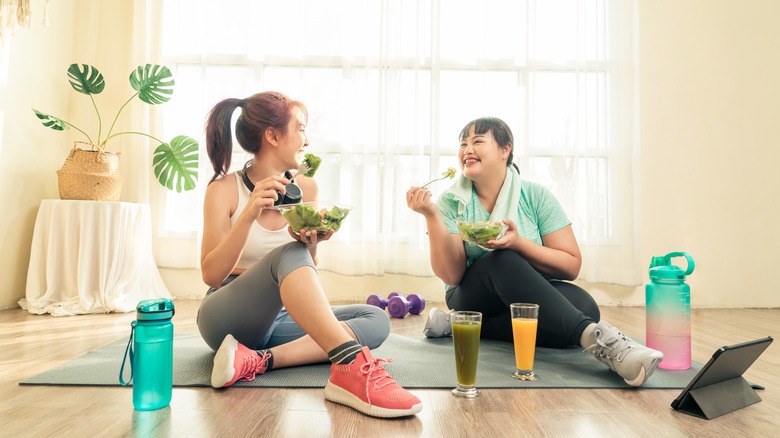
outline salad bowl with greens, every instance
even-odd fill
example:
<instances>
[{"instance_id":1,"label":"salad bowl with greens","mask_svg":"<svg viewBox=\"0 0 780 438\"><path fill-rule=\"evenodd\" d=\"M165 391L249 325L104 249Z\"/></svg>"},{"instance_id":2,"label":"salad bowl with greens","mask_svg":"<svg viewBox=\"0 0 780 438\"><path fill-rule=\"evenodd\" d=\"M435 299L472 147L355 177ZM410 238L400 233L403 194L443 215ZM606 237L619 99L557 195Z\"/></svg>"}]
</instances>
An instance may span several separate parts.
<instances>
[{"instance_id":1,"label":"salad bowl with greens","mask_svg":"<svg viewBox=\"0 0 780 438\"><path fill-rule=\"evenodd\" d=\"M324 234L331 230L338 231L352 207L341 206L325 202L316 201L282 205L273 208L280 211L289 225L296 234L302 229L308 232L313 230L320 234Z\"/></svg>"},{"instance_id":2,"label":"salad bowl with greens","mask_svg":"<svg viewBox=\"0 0 780 438\"><path fill-rule=\"evenodd\" d=\"M462 239L462 240L478 244L484 244L499 237L506 229L506 225L498 221L471 222L465 221L456 221L457 226Z\"/></svg>"}]
</instances>

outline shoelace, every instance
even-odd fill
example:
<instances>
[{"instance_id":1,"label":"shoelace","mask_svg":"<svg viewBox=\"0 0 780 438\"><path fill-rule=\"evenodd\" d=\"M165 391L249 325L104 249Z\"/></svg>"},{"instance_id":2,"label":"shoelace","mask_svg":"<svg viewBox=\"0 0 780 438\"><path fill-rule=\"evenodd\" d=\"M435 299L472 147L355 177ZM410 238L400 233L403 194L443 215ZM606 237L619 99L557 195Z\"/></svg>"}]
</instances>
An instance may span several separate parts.
<instances>
[{"instance_id":1,"label":"shoelace","mask_svg":"<svg viewBox=\"0 0 780 438\"><path fill-rule=\"evenodd\" d=\"M392 359L382 359L374 358L372 361L364 363L360 368L361 372L366 375L366 386L365 386L367 402L370 406L371 404L370 390L373 385L373 389L379 389L385 386L395 383L394 379L386 372L384 365L393 361Z\"/></svg>"},{"instance_id":2,"label":"shoelace","mask_svg":"<svg viewBox=\"0 0 780 438\"><path fill-rule=\"evenodd\" d=\"M596 343L585 350L591 352L596 356L609 359L615 359L620 363L631 348L632 348L631 343L619 330L616 329L605 336L601 331L597 332ZM606 355L605 352L606 349L610 350Z\"/></svg>"},{"instance_id":3,"label":"shoelace","mask_svg":"<svg viewBox=\"0 0 780 438\"><path fill-rule=\"evenodd\" d=\"M266 353L262 356L255 354L251 354L246 357L242 365L240 376L242 376L239 380L243 379L248 382L250 382L254 380L257 374L262 374L265 370L267 362L271 355L270 353Z\"/></svg>"}]
</instances>

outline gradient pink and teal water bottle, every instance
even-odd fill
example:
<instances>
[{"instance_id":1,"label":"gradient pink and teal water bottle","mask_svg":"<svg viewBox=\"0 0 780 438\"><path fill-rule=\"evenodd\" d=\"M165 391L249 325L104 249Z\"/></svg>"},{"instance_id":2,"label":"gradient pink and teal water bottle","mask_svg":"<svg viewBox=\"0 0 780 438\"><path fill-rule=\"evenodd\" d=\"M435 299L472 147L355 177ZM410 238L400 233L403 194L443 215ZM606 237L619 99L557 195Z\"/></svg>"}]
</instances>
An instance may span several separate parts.
<instances>
[{"instance_id":1,"label":"gradient pink and teal water bottle","mask_svg":"<svg viewBox=\"0 0 780 438\"><path fill-rule=\"evenodd\" d=\"M694 271L694 260L690 255L684 252L673 252L663 256L654 256L651 261L649 272L650 282L646 286L646 346L661 351L664 355L663 361L659 364L659 368L673 370L683 370L691 368L690 292L690 287L685 282L686 277ZM687 266L686 270L672 264L671 260L676 257L685 257L687 261Z\"/></svg>"}]
</instances>

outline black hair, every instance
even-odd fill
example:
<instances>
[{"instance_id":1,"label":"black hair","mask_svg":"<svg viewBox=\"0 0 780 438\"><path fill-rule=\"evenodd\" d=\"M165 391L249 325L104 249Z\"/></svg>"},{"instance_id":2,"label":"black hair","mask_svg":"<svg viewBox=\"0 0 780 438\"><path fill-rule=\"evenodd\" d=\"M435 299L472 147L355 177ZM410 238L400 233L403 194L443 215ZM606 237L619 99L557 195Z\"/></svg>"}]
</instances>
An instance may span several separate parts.
<instances>
[{"instance_id":1,"label":"black hair","mask_svg":"<svg viewBox=\"0 0 780 438\"><path fill-rule=\"evenodd\" d=\"M491 130L493 136L500 148L509 147L509 154L507 160L507 166L513 164L513 157L514 143L512 131L504 121L495 117L482 117L468 122L461 131L459 137L459 141L462 141L469 136L470 127L474 127L475 134L484 134Z\"/></svg>"}]
</instances>

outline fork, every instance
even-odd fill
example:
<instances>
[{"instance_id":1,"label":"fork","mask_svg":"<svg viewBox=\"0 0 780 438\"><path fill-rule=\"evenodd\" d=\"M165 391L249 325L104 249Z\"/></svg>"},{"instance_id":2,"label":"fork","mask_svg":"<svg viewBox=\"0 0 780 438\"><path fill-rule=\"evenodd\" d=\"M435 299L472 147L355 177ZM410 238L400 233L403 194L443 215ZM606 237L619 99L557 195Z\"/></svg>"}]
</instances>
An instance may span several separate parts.
<instances>
[{"instance_id":1,"label":"fork","mask_svg":"<svg viewBox=\"0 0 780 438\"><path fill-rule=\"evenodd\" d=\"M420 188L424 188L434 182L445 179L451 179L455 176L456 172L454 168L450 167L444 172L443 172L441 177L435 179L430 181L422 186Z\"/></svg>"},{"instance_id":2,"label":"fork","mask_svg":"<svg viewBox=\"0 0 780 438\"><path fill-rule=\"evenodd\" d=\"M294 175L304 175L309 172L310 169L306 162L302 162L297 170L297 173Z\"/></svg>"}]
</instances>

